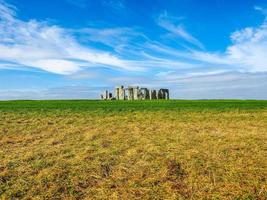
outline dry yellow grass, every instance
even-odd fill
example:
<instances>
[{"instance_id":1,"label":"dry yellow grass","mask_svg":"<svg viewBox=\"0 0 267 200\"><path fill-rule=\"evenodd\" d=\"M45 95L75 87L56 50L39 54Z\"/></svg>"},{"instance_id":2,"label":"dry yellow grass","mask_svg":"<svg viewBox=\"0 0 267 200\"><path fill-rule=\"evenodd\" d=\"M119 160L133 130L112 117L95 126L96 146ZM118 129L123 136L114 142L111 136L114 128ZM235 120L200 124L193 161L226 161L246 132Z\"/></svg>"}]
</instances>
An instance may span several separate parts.
<instances>
[{"instance_id":1,"label":"dry yellow grass","mask_svg":"<svg viewBox=\"0 0 267 200\"><path fill-rule=\"evenodd\" d=\"M197 111L169 110L119 112L101 113L90 111L52 111L2 111L0 117L0 195L2 199L22 198L29 199L33 198L39 199L182 199L267 199L267 165L266 161L267 151L267 109L255 111L245 111L231 110L222 112L214 110Z\"/></svg>"}]
</instances>

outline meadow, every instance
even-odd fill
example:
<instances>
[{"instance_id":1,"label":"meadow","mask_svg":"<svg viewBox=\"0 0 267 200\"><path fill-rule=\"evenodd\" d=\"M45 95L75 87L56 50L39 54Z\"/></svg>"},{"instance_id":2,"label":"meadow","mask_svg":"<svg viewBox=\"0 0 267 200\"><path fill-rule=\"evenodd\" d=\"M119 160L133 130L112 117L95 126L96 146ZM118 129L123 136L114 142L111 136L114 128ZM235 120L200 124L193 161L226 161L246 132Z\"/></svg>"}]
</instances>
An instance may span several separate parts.
<instances>
[{"instance_id":1,"label":"meadow","mask_svg":"<svg viewBox=\"0 0 267 200\"><path fill-rule=\"evenodd\" d=\"M0 199L175 199L267 199L267 101L239 100L202 100L194 101L180 100L158 101L116 101L57 100L53 101L0 101Z\"/></svg>"}]
</instances>

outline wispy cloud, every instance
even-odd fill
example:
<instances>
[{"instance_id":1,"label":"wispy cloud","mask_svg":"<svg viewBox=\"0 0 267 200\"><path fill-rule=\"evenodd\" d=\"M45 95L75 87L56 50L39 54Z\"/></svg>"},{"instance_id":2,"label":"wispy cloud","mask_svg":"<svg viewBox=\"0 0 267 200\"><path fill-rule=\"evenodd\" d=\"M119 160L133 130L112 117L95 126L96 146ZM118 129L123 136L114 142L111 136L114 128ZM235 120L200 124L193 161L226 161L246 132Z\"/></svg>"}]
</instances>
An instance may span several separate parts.
<instances>
[{"instance_id":1,"label":"wispy cloud","mask_svg":"<svg viewBox=\"0 0 267 200\"><path fill-rule=\"evenodd\" d=\"M37 68L54 73L63 74L69 74L74 73L85 68L97 65L102 65L117 69L128 70L140 70L140 67L128 66L126 61L115 56L108 52L106 52L85 46L79 43L68 29L53 25L49 25L48 23L36 21L37 20L24 21L17 19L15 15L14 9L3 3L0 3L0 60L5 61L11 61L15 63L19 66L24 66Z\"/></svg>"},{"instance_id":2,"label":"wispy cloud","mask_svg":"<svg viewBox=\"0 0 267 200\"><path fill-rule=\"evenodd\" d=\"M126 48L131 44L131 47L133 47L132 43L138 40L139 44L142 40L146 40L146 36L139 31L138 31L133 28L124 27L102 28L95 28L91 27L89 28L85 28L77 30L72 30L82 35L83 40L91 41L101 43L112 48L116 52L120 53Z\"/></svg>"},{"instance_id":3,"label":"wispy cloud","mask_svg":"<svg viewBox=\"0 0 267 200\"><path fill-rule=\"evenodd\" d=\"M226 52L219 53L196 49L194 48L182 51L172 48L159 41L154 41L149 38L139 30L127 27L109 28L95 28L91 27L77 30L71 30L47 23L34 20L24 21L17 19L14 7L1 2L0 7L0 60L13 63L9 67L20 66L38 68L50 72L60 74L72 74L87 68L99 66L106 67L117 70L136 71L148 71L153 69L157 69L161 71L182 69L186 68L195 69L196 74L205 67L211 66L212 70L247 71L253 72L262 71L267 71L266 63L267 41L267 25L265 20L260 27L250 27L239 30L231 34L233 44L228 47ZM199 41L183 29L179 24L181 19L173 17L164 12L158 19L158 24L187 41L200 47L204 46ZM82 45L75 36L77 33L82 34L85 39L94 42L98 42L111 47L113 51L105 51L97 49L88 45Z\"/></svg>"},{"instance_id":4,"label":"wispy cloud","mask_svg":"<svg viewBox=\"0 0 267 200\"><path fill-rule=\"evenodd\" d=\"M0 20L14 21L13 20L13 19L16 14L15 10L17 9L15 7L11 5L6 3L4 0L0 0Z\"/></svg>"},{"instance_id":5,"label":"wispy cloud","mask_svg":"<svg viewBox=\"0 0 267 200\"><path fill-rule=\"evenodd\" d=\"M103 0L102 3L103 5L110 8L115 11L121 11L121 10L125 9L124 1L122 0Z\"/></svg>"},{"instance_id":6,"label":"wispy cloud","mask_svg":"<svg viewBox=\"0 0 267 200\"><path fill-rule=\"evenodd\" d=\"M267 15L267 8L266 8L259 6L254 6L254 9L261 12L262 14Z\"/></svg>"},{"instance_id":7,"label":"wispy cloud","mask_svg":"<svg viewBox=\"0 0 267 200\"><path fill-rule=\"evenodd\" d=\"M7 62L12 62L12 68L16 65L21 68L26 67L30 67L39 69L58 74L66 75L76 73L85 69L98 66L107 67L115 70L134 71L145 71L152 68L188 66L189 64L174 60L163 60L148 58L140 56L140 49L142 49L142 41L140 44L140 37L145 42L149 39L142 33L129 28L87 28L76 30L65 29L59 26L53 25L43 21L42 22L34 20L24 21L16 18L16 13L13 8L5 4L1 4L0 17L1 15L0 26L0 60ZM89 46L82 45L75 36L77 32L85 34L83 36L89 40L111 46L118 55L108 51L99 50ZM135 42L138 36L139 44ZM138 56L133 54L139 54ZM130 57L136 57L134 59Z\"/></svg>"},{"instance_id":8,"label":"wispy cloud","mask_svg":"<svg viewBox=\"0 0 267 200\"><path fill-rule=\"evenodd\" d=\"M177 18L170 16L165 10L165 12L161 14L157 20L157 23L163 28L172 33L176 36L181 38L194 45L202 49L204 48L204 45L197 39L187 32L181 23L181 19L183 18Z\"/></svg>"}]
</instances>

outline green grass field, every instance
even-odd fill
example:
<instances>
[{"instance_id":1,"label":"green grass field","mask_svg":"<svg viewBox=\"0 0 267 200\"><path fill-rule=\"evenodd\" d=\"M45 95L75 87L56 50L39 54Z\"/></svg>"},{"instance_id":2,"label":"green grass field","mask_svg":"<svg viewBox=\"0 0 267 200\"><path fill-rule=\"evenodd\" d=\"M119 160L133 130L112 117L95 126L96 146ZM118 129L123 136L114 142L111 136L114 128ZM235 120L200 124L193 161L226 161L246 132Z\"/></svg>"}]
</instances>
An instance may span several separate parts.
<instances>
[{"instance_id":1,"label":"green grass field","mask_svg":"<svg viewBox=\"0 0 267 200\"><path fill-rule=\"evenodd\" d=\"M74 101L0 101L0 199L175 199L267 199L267 101L212 100L194 101L177 100L163 101L93 101L78 100Z\"/></svg>"}]
</instances>

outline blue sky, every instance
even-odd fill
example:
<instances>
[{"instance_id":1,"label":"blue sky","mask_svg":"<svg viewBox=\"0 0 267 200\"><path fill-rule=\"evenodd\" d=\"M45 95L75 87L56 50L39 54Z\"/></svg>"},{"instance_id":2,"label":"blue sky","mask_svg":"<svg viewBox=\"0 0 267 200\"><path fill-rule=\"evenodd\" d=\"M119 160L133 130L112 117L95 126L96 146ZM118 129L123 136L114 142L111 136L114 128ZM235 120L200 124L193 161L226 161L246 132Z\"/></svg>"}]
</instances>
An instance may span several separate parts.
<instances>
[{"instance_id":1,"label":"blue sky","mask_svg":"<svg viewBox=\"0 0 267 200\"><path fill-rule=\"evenodd\" d=\"M207 0L203 1L195 0L97 0L0 0L0 100L9 99L61 99L98 98L101 91L105 89L111 89L116 85L138 85L156 89L163 87L170 88L171 98L188 99L222 99L226 98L245 99L267 99L267 2L262 0Z\"/></svg>"}]
</instances>

